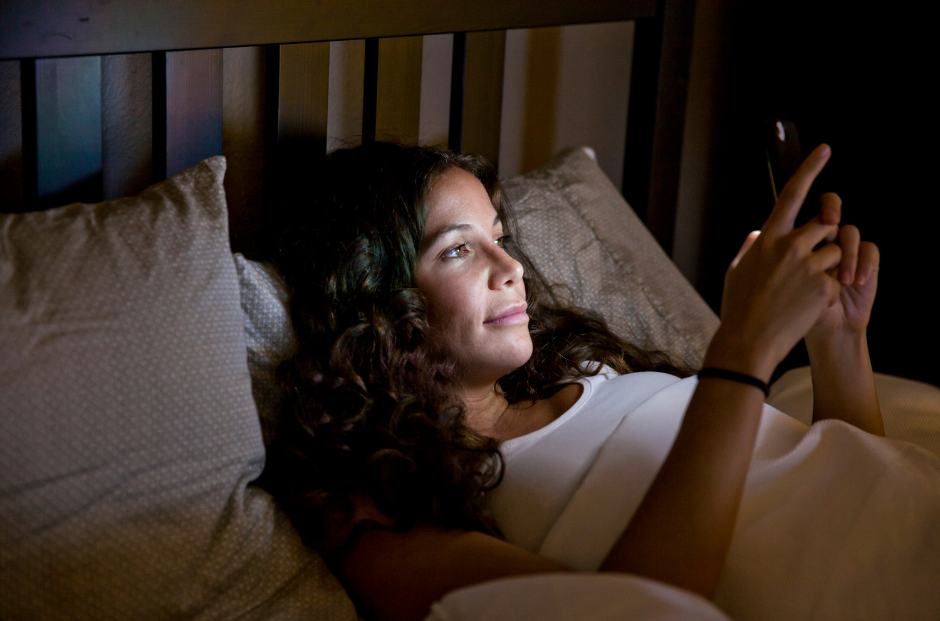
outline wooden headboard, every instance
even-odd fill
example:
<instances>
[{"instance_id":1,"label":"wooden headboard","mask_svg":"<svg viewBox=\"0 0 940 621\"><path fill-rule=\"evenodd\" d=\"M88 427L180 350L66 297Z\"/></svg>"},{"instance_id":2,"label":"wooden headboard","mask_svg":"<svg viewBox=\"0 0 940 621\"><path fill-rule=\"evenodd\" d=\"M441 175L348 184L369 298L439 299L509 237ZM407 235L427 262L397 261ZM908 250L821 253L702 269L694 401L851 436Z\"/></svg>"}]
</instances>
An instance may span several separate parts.
<instances>
[{"instance_id":1,"label":"wooden headboard","mask_svg":"<svg viewBox=\"0 0 940 621\"><path fill-rule=\"evenodd\" d=\"M272 198L277 155L297 144L325 151L330 41L365 39L362 139L394 135L406 142L416 142L420 91L421 34L454 33L449 139L450 148L482 154L494 161L498 158L506 29L636 20L623 179L625 196L669 253L674 229L694 6L694 0L115 0L9 0L0 6L0 60L18 60L20 69L21 119L0 118L0 125L22 123L22 204L14 209L34 210L73 201L98 201L106 194L130 194L139 191L140 171L106 170L102 159L102 131L123 133L115 148L127 149L127 161L144 149L151 162L148 183L162 179L217 153L230 156L228 179L264 171L264 201L230 196L233 249L251 251L256 245L265 201ZM150 53L152 81L148 93L152 108L149 137L132 127L102 127L102 96L117 78L101 70L115 55ZM257 81L264 122L224 133L222 113L223 48L242 48L256 45L263 56L263 77ZM238 157L228 152L242 141L262 146Z\"/></svg>"}]
</instances>

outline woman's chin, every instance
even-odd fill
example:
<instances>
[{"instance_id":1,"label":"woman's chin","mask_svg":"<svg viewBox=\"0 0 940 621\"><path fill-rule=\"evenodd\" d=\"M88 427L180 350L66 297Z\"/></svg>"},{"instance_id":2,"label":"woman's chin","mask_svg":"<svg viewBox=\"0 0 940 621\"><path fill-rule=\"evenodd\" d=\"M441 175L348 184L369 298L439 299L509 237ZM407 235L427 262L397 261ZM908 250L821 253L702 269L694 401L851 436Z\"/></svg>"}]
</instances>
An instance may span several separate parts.
<instances>
[{"instance_id":1,"label":"woman's chin","mask_svg":"<svg viewBox=\"0 0 940 621\"><path fill-rule=\"evenodd\" d=\"M493 348L485 355L466 359L461 363L462 375L467 378L474 378L473 383L495 381L501 377L525 365L531 357L533 350L532 342L526 333L526 338L511 339L501 342L498 347Z\"/></svg>"},{"instance_id":2,"label":"woman's chin","mask_svg":"<svg viewBox=\"0 0 940 621\"><path fill-rule=\"evenodd\" d=\"M500 367L504 370L500 377L521 367L527 363L531 357L533 352L533 346L531 340L526 333L526 338L520 338L516 342L508 343L505 349L501 352L500 361Z\"/></svg>"}]
</instances>

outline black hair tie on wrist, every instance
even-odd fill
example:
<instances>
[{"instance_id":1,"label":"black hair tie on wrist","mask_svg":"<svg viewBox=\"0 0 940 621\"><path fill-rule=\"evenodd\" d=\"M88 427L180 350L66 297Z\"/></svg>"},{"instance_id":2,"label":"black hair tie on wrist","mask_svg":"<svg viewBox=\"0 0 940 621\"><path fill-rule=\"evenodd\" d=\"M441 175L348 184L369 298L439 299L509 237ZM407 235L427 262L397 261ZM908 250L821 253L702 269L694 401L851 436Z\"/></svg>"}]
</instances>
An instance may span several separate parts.
<instances>
[{"instance_id":1,"label":"black hair tie on wrist","mask_svg":"<svg viewBox=\"0 0 940 621\"><path fill-rule=\"evenodd\" d=\"M703 368L697 373L698 377L710 377L724 379L754 386L762 390L766 397L769 396L769 387L767 383L753 376L737 372L724 369L712 368Z\"/></svg>"}]
</instances>

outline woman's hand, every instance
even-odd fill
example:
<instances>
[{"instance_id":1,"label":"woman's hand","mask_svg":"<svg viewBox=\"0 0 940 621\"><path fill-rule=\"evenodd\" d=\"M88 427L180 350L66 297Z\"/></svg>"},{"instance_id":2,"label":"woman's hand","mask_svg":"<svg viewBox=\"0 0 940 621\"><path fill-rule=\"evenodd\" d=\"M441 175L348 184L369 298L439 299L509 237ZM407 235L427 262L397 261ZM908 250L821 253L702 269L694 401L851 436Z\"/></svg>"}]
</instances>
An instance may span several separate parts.
<instances>
[{"instance_id":1,"label":"woman's hand","mask_svg":"<svg viewBox=\"0 0 940 621\"><path fill-rule=\"evenodd\" d=\"M794 228L795 219L813 181L827 162L830 154L829 146L821 145L810 154L783 189L775 206L761 230L750 233L727 271L721 311L721 326L706 355L705 365L729 369L750 374L767 381L775 368L797 342L804 337L839 300L841 287L832 270L841 264L843 251L839 245L829 243L814 251L819 242L835 240L839 232L837 223L817 218L798 228Z\"/></svg>"},{"instance_id":2,"label":"woman's hand","mask_svg":"<svg viewBox=\"0 0 940 621\"><path fill-rule=\"evenodd\" d=\"M867 342L867 329L878 284L879 249L872 242L862 242L857 228L850 225L841 228L835 241L842 250L842 259L838 268L831 270L830 275L840 281L840 289L835 304L824 310L805 337L810 363L814 392L814 407L813 420L835 419L848 422L875 435L884 435L884 428L876 392ZM820 212L816 220L826 224L838 224L841 217L841 201L836 194L826 194L821 197Z\"/></svg>"},{"instance_id":3,"label":"woman's hand","mask_svg":"<svg viewBox=\"0 0 940 621\"><path fill-rule=\"evenodd\" d=\"M840 227L837 243L842 248L842 260L837 270L832 270L831 275L839 280L841 286L837 302L822 313L816 323L807 335L807 343L836 338L843 334L850 336L864 332L868 324L877 289L880 254L876 245L870 242L862 242L859 231L854 225ZM822 196L818 221L828 224L838 224L841 218L841 200L836 194L828 193Z\"/></svg>"}]
</instances>

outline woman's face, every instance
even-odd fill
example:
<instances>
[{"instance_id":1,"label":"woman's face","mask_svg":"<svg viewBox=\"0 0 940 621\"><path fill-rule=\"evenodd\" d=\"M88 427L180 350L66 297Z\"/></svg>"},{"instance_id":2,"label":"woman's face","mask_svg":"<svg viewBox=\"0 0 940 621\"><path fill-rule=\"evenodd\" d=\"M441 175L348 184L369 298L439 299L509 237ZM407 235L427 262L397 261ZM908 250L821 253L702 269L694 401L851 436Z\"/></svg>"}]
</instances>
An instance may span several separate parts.
<instances>
[{"instance_id":1,"label":"woman's face","mask_svg":"<svg viewBox=\"0 0 940 621\"><path fill-rule=\"evenodd\" d=\"M428 304L428 319L434 336L454 358L462 383L467 385L492 383L506 373L524 364L532 354L532 343L528 328L522 265L506 253L502 225L483 185L471 173L452 167L432 183L426 227L426 235L419 254L416 281Z\"/></svg>"}]
</instances>

